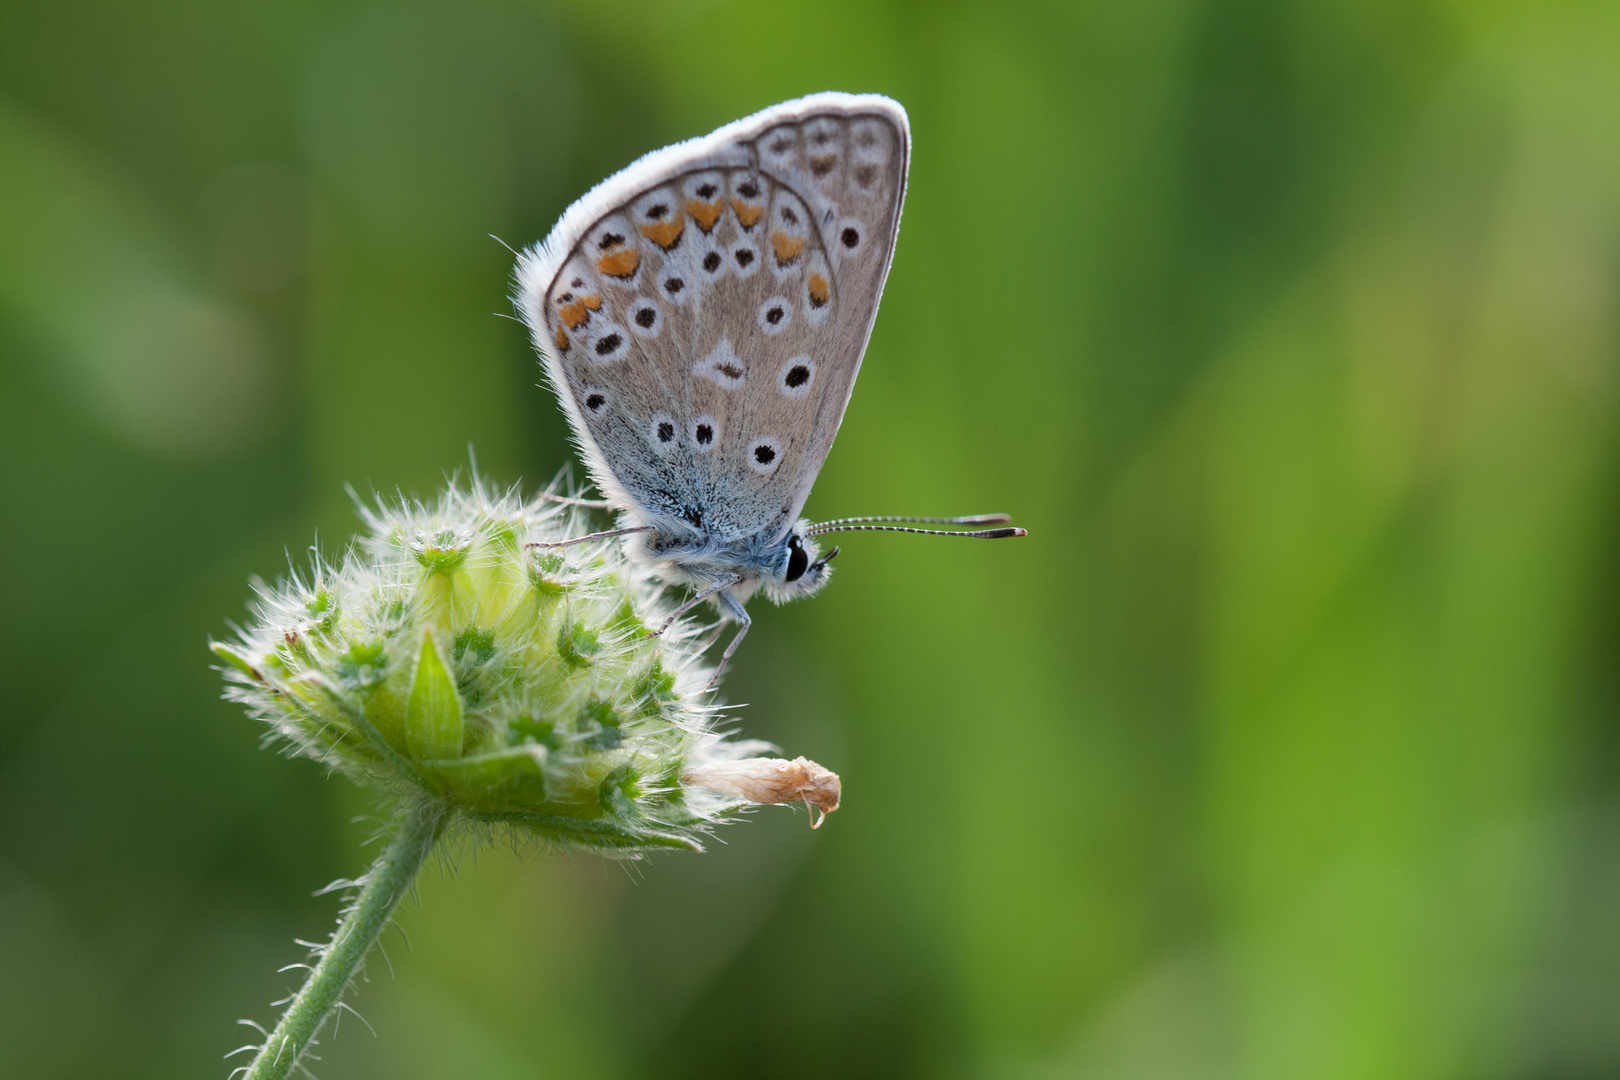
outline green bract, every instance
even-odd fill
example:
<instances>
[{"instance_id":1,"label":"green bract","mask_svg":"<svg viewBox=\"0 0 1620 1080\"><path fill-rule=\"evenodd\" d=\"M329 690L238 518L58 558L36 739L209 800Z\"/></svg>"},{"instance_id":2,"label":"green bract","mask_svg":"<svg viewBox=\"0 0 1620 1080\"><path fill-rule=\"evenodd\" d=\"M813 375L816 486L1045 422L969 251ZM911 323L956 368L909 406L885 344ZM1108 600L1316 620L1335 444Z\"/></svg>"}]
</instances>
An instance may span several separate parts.
<instances>
[{"instance_id":1,"label":"green bract","mask_svg":"<svg viewBox=\"0 0 1620 1080\"><path fill-rule=\"evenodd\" d=\"M768 798L727 778L758 745L725 741L714 732L714 706L704 702L713 671L701 658L698 627L683 618L654 638L672 608L655 579L624 557L617 542L597 542L547 550L523 546L591 532L580 512L550 500L496 494L476 479L469 488L453 485L432 506L408 501L363 511L369 530L336 566L317 558L308 576L260 587L256 624L213 650L229 664L230 694L298 751L407 797L436 799L467 819L511 823L556 843L630 854L654 848L700 848L699 839L717 819L753 801L809 800L827 809L825 797L784 789L785 798ZM720 789L693 782L723 765L713 781Z\"/></svg>"}]
</instances>

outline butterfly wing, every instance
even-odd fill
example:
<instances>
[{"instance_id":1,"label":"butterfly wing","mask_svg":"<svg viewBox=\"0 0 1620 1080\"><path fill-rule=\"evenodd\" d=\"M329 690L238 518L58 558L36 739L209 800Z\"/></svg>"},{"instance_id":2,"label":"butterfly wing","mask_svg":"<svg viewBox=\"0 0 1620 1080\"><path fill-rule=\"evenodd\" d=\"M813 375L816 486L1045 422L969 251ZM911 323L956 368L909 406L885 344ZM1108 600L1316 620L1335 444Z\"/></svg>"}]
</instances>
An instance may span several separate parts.
<instances>
[{"instance_id":1,"label":"butterfly wing","mask_svg":"<svg viewBox=\"0 0 1620 1080\"><path fill-rule=\"evenodd\" d=\"M899 223L909 152L907 117L897 102L875 95L820 94L773 107L706 136L652 153L603 183L568 210L545 242L520 257L517 301L598 485L613 502L650 523L721 540L785 532L802 507L841 422L874 321Z\"/></svg>"}]
</instances>

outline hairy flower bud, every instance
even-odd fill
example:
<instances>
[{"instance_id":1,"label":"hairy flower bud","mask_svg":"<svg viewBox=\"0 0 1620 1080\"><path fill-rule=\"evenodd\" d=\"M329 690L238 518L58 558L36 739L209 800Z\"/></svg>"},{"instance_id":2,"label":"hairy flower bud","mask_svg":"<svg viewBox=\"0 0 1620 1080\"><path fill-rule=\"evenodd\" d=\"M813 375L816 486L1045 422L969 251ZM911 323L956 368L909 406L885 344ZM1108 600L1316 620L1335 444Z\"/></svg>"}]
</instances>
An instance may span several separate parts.
<instances>
[{"instance_id":1,"label":"hairy flower bud","mask_svg":"<svg viewBox=\"0 0 1620 1080\"><path fill-rule=\"evenodd\" d=\"M838 778L811 762L753 758L763 744L728 741L715 732L716 707L706 700L713 670L702 658L702 629L684 617L653 637L673 609L660 583L610 541L539 550L524 545L565 539L592 531L578 510L554 501L496 494L476 478L470 487L452 486L432 505L406 501L362 510L369 530L336 565L316 557L309 574L258 589L257 621L233 642L212 643L232 684L228 691L290 748L404 796L437 800L467 819L513 824L559 844L624 854L668 847L694 849L715 822L750 803L804 801L826 812L838 805Z\"/></svg>"}]
</instances>

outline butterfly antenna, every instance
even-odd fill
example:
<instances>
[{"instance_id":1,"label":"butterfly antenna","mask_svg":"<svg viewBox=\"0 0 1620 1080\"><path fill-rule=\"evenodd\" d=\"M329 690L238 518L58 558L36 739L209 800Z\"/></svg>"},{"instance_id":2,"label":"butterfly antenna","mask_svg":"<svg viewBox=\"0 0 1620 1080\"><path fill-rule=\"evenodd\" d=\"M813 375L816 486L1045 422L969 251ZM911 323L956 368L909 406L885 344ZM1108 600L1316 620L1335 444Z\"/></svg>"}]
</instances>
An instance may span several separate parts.
<instances>
[{"instance_id":1,"label":"butterfly antenna","mask_svg":"<svg viewBox=\"0 0 1620 1080\"><path fill-rule=\"evenodd\" d=\"M1025 537L1028 531L1019 527L1010 527L969 531L927 529L896 525L844 524L827 523L806 530L806 536L815 536L827 533L857 531L888 531L926 535L958 536L987 539Z\"/></svg>"},{"instance_id":2,"label":"butterfly antenna","mask_svg":"<svg viewBox=\"0 0 1620 1080\"><path fill-rule=\"evenodd\" d=\"M812 529L821 530L830 526L840 526L856 524L877 523L949 524L960 525L992 525L1007 524L1011 522L1011 515L996 513L990 514L949 517L934 517L893 515L848 517L830 520L812 525Z\"/></svg>"}]
</instances>

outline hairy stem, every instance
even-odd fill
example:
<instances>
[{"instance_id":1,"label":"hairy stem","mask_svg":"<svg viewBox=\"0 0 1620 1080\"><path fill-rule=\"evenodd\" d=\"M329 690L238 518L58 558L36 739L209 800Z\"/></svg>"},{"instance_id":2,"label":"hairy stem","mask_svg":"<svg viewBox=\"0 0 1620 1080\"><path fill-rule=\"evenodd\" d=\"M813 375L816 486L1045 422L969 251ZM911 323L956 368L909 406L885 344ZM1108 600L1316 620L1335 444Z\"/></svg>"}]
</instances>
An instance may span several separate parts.
<instances>
[{"instance_id":1,"label":"hairy stem","mask_svg":"<svg viewBox=\"0 0 1620 1080\"><path fill-rule=\"evenodd\" d=\"M423 801L407 810L393 839L368 871L360 892L345 914L320 959L247 1070L246 1080L279 1080L289 1075L339 1001L347 986L388 921L450 818L442 805Z\"/></svg>"}]
</instances>

